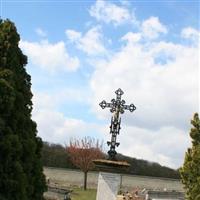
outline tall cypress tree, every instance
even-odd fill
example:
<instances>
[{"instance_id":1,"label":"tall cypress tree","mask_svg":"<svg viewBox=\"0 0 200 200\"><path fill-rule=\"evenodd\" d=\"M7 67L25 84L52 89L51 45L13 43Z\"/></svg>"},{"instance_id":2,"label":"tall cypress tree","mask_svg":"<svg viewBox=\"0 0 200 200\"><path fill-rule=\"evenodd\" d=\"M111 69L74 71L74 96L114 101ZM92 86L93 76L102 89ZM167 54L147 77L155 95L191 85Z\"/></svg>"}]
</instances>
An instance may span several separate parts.
<instances>
[{"instance_id":1,"label":"tall cypress tree","mask_svg":"<svg viewBox=\"0 0 200 200\"><path fill-rule=\"evenodd\" d=\"M27 57L23 54L18 45L20 38L15 26L10 20L1 20L0 23L0 200L39 200L43 199L43 193L46 189L45 177L43 171L41 160L41 156L42 140L37 136L36 123L31 118L32 107L31 78L27 73L25 67L27 63Z\"/></svg>"},{"instance_id":2,"label":"tall cypress tree","mask_svg":"<svg viewBox=\"0 0 200 200\"><path fill-rule=\"evenodd\" d=\"M183 165L180 170L181 177L185 188L186 194L186 199L191 200L200 200L200 121L199 117L197 113L195 113L193 119L192 118L191 123L193 126L190 132L190 136L192 139L192 147L188 149L185 155L185 160Z\"/></svg>"}]
</instances>

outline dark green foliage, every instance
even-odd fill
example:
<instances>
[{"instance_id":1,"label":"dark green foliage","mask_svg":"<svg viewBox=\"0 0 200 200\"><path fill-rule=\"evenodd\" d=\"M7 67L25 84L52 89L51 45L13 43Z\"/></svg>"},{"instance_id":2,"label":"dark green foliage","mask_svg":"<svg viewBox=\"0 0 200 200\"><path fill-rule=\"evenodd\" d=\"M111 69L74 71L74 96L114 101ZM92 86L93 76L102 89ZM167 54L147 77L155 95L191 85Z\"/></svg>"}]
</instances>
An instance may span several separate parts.
<instances>
[{"instance_id":1,"label":"dark green foliage","mask_svg":"<svg viewBox=\"0 0 200 200\"><path fill-rule=\"evenodd\" d=\"M199 117L197 113L196 114L195 112L194 117L191 121L191 124L194 126L191 128L190 135L191 139L192 137L192 147L188 149L185 155L184 165L180 168L180 172L183 184L184 184L186 192L186 199L191 200L200 200L200 121Z\"/></svg>"},{"instance_id":2,"label":"dark green foliage","mask_svg":"<svg viewBox=\"0 0 200 200\"><path fill-rule=\"evenodd\" d=\"M157 163L151 162L144 160L133 158L119 154L118 153L117 158L118 160L122 160L126 161L131 165L129 169L128 173L137 175L148 176L159 177L170 178L179 179L180 177L178 171L161 165Z\"/></svg>"},{"instance_id":3,"label":"dark green foliage","mask_svg":"<svg viewBox=\"0 0 200 200\"><path fill-rule=\"evenodd\" d=\"M43 143L42 154L42 161L44 166L52 167L67 168L76 168L71 162L70 158L66 151L66 148L59 144L53 144L46 142Z\"/></svg>"},{"instance_id":4,"label":"dark green foliage","mask_svg":"<svg viewBox=\"0 0 200 200\"><path fill-rule=\"evenodd\" d=\"M27 57L23 54L18 45L20 38L15 26L10 20L1 20L0 23L0 200L39 200L43 199L43 193L46 189L45 178L43 174L41 159L41 154L42 142L40 138L36 137L36 124L31 119L32 103L31 98L32 98L30 77L27 73L25 67L27 63Z\"/></svg>"}]
</instances>

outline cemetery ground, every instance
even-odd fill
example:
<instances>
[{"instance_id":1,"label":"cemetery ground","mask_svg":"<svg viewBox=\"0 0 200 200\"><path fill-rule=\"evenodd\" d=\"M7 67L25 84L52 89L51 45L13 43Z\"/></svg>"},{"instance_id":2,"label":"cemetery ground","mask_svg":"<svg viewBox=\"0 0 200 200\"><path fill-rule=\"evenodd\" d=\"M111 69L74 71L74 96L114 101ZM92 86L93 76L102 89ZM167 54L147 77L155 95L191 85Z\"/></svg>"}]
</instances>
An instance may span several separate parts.
<instances>
[{"instance_id":1,"label":"cemetery ground","mask_svg":"<svg viewBox=\"0 0 200 200\"><path fill-rule=\"evenodd\" d=\"M83 188L74 187L70 189L74 190L73 191L70 196L71 198L71 200L95 200L96 198L96 189L91 189L83 190ZM51 192L48 192L44 194L45 198L45 200L62 200L64 199L64 195L62 194L55 193Z\"/></svg>"},{"instance_id":2,"label":"cemetery ground","mask_svg":"<svg viewBox=\"0 0 200 200\"><path fill-rule=\"evenodd\" d=\"M91 189L83 190L83 188L73 187L72 189L73 191L70 196L71 198L71 200L96 200L96 196L97 190L95 189ZM44 194L45 200L63 200L64 198L65 197L61 194L56 193L52 192L47 192ZM134 198L134 195L130 193L132 197L131 199L130 197L130 199L135 200L142 200L139 198ZM118 195L118 196L117 200L119 200L124 199L122 195ZM126 200L127 199L129 199L127 196Z\"/></svg>"},{"instance_id":3,"label":"cemetery ground","mask_svg":"<svg viewBox=\"0 0 200 200\"><path fill-rule=\"evenodd\" d=\"M88 177L88 189L84 192L83 185L83 173L79 170L75 170L65 169L59 168L45 167L44 172L46 176L49 187L49 191L45 193L46 200L64 200L64 195L63 191L66 191L72 190L71 195L71 200L96 200L96 192L98 177L98 172L89 172ZM179 180L162 178L150 177L139 176L127 175L122 175L122 189L126 194L127 190L134 198L135 190L133 189L141 190L145 188L154 188L160 185L160 191L166 186L170 190L182 191L182 186ZM59 190L64 190L57 193L53 192L51 188L55 188ZM121 200L123 196L118 196L117 200ZM140 198L133 199L131 200L140 200ZM125 198L128 199L130 198Z\"/></svg>"}]
</instances>

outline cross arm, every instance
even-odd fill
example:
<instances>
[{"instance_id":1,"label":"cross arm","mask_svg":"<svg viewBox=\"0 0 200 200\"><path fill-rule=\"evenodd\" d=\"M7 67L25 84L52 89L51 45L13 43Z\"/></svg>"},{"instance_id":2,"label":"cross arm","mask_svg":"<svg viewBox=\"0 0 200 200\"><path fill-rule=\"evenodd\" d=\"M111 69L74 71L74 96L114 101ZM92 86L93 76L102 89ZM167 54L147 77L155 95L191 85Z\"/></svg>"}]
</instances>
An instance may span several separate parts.
<instances>
[{"instance_id":1,"label":"cross arm","mask_svg":"<svg viewBox=\"0 0 200 200\"><path fill-rule=\"evenodd\" d=\"M105 108L107 107L110 108L114 105L112 103L108 103L104 100L99 104L103 110Z\"/></svg>"},{"instance_id":2,"label":"cross arm","mask_svg":"<svg viewBox=\"0 0 200 200\"><path fill-rule=\"evenodd\" d=\"M131 105L122 105L122 109L127 110L129 110L130 112L134 112L132 111L136 110L136 108L134 104L129 104Z\"/></svg>"}]
</instances>

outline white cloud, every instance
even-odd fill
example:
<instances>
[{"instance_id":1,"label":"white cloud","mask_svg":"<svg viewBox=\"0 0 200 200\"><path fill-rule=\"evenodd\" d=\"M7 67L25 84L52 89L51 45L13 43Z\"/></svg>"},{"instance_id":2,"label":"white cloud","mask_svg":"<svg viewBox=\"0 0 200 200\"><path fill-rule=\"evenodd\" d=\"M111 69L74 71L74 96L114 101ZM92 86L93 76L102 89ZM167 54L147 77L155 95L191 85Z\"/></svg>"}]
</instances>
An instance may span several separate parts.
<instances>
[{"instance_id":1,"label":"white cloud","mask_svg":"<svg viewBox=\"0 0 200 200\"><path fill-rule=\"evenodd\" d=\"M165 26L160 22L158 17L155 17L153 16L148 19L142 22L141 28L143 33L143 36L150 39L154 39L158 37L160 33L164 33L165 34L167 33L167 29L166 26Z\"/></svg>"},{"instance_id":2,"label":"white cloud","mask_svg":"<svg viewBox=\"0 0 200 200\"><path fill-rule=\"evenodd\" d=\"M48 71L52 73L54 73L58 71L76 71L79 66L79 59L76 57L70 57L68 53L65 45L63 41L53 44L52 44L45 40L46 41L37 42L33 42L23 41L24 40L20 41L20 46L24 52L28 57L31 63Z\"/></svg>"},{"instance_id":3,"label":"white cloud","mask_svg":"<svg viewBox=\"0 0 200 200\"><path fill-rule=\"evenodd\" d=\"M47 35L47 33L43 30L41 28L37 28L35 31L38 35L42 37L46 37Z\"/></svg>"},{"instance_id":4,"label":"white cloud","mask_svg":"<svg viewBox=\"0 0 200 200\"><path fill-rule=\"evenodd\" d=\"M45 141L47 141L53 143L68 144L70 138L82 138L86 136L90 136L93 137L94 129L97 133L99 129L100 131L100 126L94 123L89 123L82 120L68 117L65 116L62 112L58 111L63 102L63 101L67 100L65 95L63 100L61 94L60 96L57 92L57 95L53 94L51 95L47 93L38 93L36 91L33 100L34 107L33 112L33 120L35 120L37 124L38 134ZM68 98L76 98L77 94L74 97L74 94L70 97L70 93ZM74 99L74 101L78 101L80 100Z\"/></svg>"},{"instance_id":5,"label":"white cloud","mask_svg":"<svg viewBox=\"0 0 200 200\"><path fill-rule=\"evenodd\" d=\"M98 26L96 26L87 31L83 36L82 33L74 31L75 30L66 30L66 32L65 32L68 38L71 42L74 42L77 48L85 52L89 55L94 55L101 54L106 52L105 48L103 44L103 37L101 33L101 28Z\"/></svg>"},{"instance_id":6,"label":"white cloud","mask_svg":"<svg viewBox=\"0 0 200 200\"><path fill-rule=\"evenodd\" d=\"M49 95L48 93L33 91L34 92L33 99L33 111L39 111L41 109L55 109L57 107L58 103L58 98L56 99L52 97L59 97L57 96Z\"/></svg>"},{"instance_id":7,"label":"white cloud","mask_svg":"<svg viewBox=\"0 0 200 200\"><path fill-rule=\"evenodd\" d=\"M122 38L127 40L126 44L108 60L98 60L94 63L95 69L90 82L94 97L92 100L93 110L99 118L108 119L110 116L109 110L101 110L97 102L101 102L104 99L109 102L115 96L114 91L120 87L125 93L122 98L126 100L127 104L134 103L138 109L133 113L126 112L122 119L122 128L120 136L121 146L118 151L128 155L159 162L172 167L179 167L182 163L185 151L189 140L188 136L190 120L194 112L199 111L198 86L198 65L199 61L198 48L193 46L187 46L163 41L157 42L140 42L139 37L135 39L131 33L126 35ZM165 63L159 61L164 57ZM178 140L181 145L177 145Z\"/></svg>"},{"instance_id":8,"label":"white cloud","mask_svg":"<svg viewBox=\"0 0 200 200\"><path fill-rule=\"evenodd\" d=\"M81 138L88 134L88 132L95 126L86 123L82 120L70 118L66 118L62 113L54 110L40 109L41 110L37 112L33 115L33 119L37 122L38 132L39 136L43 138L44 141L46 141L54 143L59 143L64 144L69 142L69 139L73 137L77 138Z\"/></svg>"},{"instance_id":9,"label":"white cloud","mask_svg":"<svg viewBox=\"0 0 200 200\"><path fill-rule=\"evenodd\" d=\"M119 6L113 3L107 1L97 0L95 4L90 8L89 12L92 17L95 17L98 21L102 21L108 24L111 23L112 23L117 26L118 25L129 22L137 23L135 18L134 15L135 14L130 13L128 9L127 8L123 6Z\"/></svg>"},{"instance_id":10,"label":"white cloud","mask_svg":"<svg viewBox=\"0 0 200 200\"><path fill-rule=\"evenodd\" d=\"M189 144L188 135L182 130L172 127L163 127L155 131L147 129L134 126L124 126L122 122L122 127L121 132L117 139L120 143L120 147L116 149L119 152L129 156L147 160L155 162L158 162L163 165L173 167L175 168L179 166L183 159L184 154L181 152L184 152ZM46 93L35 93L33 100L34 103L33 118L37 123L38 132L39 136L43 138L43 140L55 143L68 144L70 138L81 138L87 136L94 137L94 129L95 133L99 133L99 139L104 138L104 141L110 140L109 128L109 124L103 125L99 125L95 123L89 123L82 120L73 118L65 117L64 114L58 111L58 105L62 105L61 101L66 101L58 94L54 94L50 95ZM181 145L176 145L178 140ZM108 151L107 144L104 148ZM61 98L55 98L56 96Z\"/></svg>"},{"instance_id":11,"label":"white cloud","mask_svg":"<svg viewBox=\"0 0 200 200\"><path fill-rule=\"evenodd\" d=\"M122 126L122 130L120 135L118 139L121 143L118 149L118 151L124 154L129 156L147 160L160 163L162 165L169 166L175 168L179 167L183 163L184 153L189 145L189 135L182 130L172 127L163 127L155 131L143 128L132 126ZM177 141L181 144L182 145L177 145Z\"/></svg>"},{"instance_id":12,"label":"white cloud","mask_svg":"<svg viewBox=\"0 0 200 200\"><path fill-rule=\"evenodd\" d=\"M138 108L138 112L136 109L136 117L131 123L148 127L158 127L165 125L183 126L183 122L188 121L191 117L192 113L198 110L198 52L196 48L191 48L173 44L162 42L160 43L156 43L147 48L139 44L135 45L131 43L124 47L107 62L95 62L96 69L91 79L91 86L94 93L93 106L98 116L101 109L97 107L96 102L99 102L104 98L108 100L111 99L115 90L120 87L127 93L129 103L134 102ZM155 63L156 56L159 55L160 51L170 54L175 57L167 63L167 56L166 59L166 64L162 65Z\"/></svg>"},{"instance_id":13,"label":"white cloud","mask_svg":"<svg viewBox=\"0 0 200 200\"><path fill-rule=\"evenodd\" d=\"M81 39L82 34L79 32L72 30L66 30L65 32L68 38L71 42L76 42L76 41Z\"/></svg>"},{"instance_id":14,"label":"white cloud","mask_svg":"<svg viewBox=\"0 0 200 200\"><path fill-rule=\"evenodd\" d=\"M188 28L184 28L181 32L181 35L183 38L190 39L194 41L199 41L200 36L200 32L197 30L191 27L186 27Z\"/></svg>"},{"instance_id":15,"label":"white cloud","mask_svg":"<svg viewBox=\"0 0 200 200\"><path fill-rule=\"evenodd\" d=\"M198 107L198 77L199 49L195 46L185 46L180 44L169 42L153 40L168 32L167 27L161 23L158 17L151 17L141 22L141 28L137 27L139 32L127 32L120 40L127 42L116 52L113 51L105 60L97 60L96 55L108 53L104 46L105 39L100 26L93 27L85 33L67 29L66 34L70 42L87 54L86 59L94 65L94 70L90 76L91 93L87 99L88 92L78 90L68 89L53 93L38 93L34 98L34 107L33 118L38 124L39 135L46 141L64 143L68 141L70 137L81 137L86 135L105 137L110 140L109 128L110 112L101 109L98 104L104 99L109 102L114 96L114 91L120 87L125 91L123 97L128 103L134 103L138 109L133 113L126 112L122 118L122 128L118 139L121 143L117 151L123 154L156 162L176 168L182 164L185 150L190 145L188 133L190 120L193 113L199 110ZM70 58L63 42L52 44L48 42L43 42L33 43L22 41L21 45L33 63L53 72L59 70L76 70L79 62L76 57ZM90 8L90 15L103 22L117 26L122 24L131 22L138 23L125 5L121 6L107 1L98 1ZM81 106L85 100L90 104L96 116L107 121L107 125L98 125L94 123L89 123L83 120L72 118L60 112L63 102L77 101ZM189 27L182 30L181 36L185 38L194 40L200 34L194 29ZM103 134L100 136L97 132Z\"/></svg>"},{"instance_id":16,"label":"white cloud","mask_svg":"<svg viewBox=\"0 0 200 200\"><path fill-rule=\"evenodd\" d=\"M133 42L133 43L138 42L141 40L141 33L135 33L129 32L121 38L122 41Z\"/></svg>"}]
</instances>

